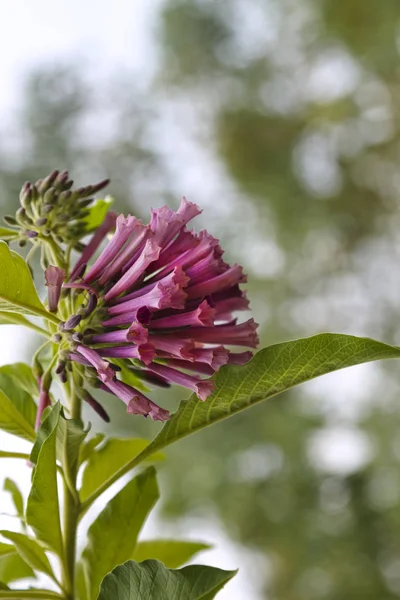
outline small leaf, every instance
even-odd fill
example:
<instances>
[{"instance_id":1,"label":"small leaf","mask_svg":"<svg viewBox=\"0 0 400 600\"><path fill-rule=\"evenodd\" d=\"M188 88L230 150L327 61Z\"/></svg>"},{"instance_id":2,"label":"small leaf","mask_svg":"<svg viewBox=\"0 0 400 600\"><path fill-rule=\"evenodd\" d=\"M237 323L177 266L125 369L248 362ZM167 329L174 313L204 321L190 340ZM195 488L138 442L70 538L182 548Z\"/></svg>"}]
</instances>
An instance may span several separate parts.
<instances>
[{"instance_id":1,"label":"small leaf","mask_svg":"<svg viewBox=\"0 0 400 600\"><path fill-rule=\"evenodd\" d=\"M153 507L159 496L154 467L150 467L130 481L125 487L112 498L88 530L88 543L82 554L89 600L95 600L98 596L100 585L103 578L114 566L128 559L133 554L138 535L149 513Z\"/></svg>"},{"instance_id":2,"label":"small leaf","mask_svg":"<svg viewBox=\"0 0 400 600\"><path fill-rule=\"evenodd\" d=\"M0 389L0 429L12 434L20 437L31 442L35 440L35 433L34 426L36 411L36 405L32 399L22 388L12 391L11 386L7 386L8 392L11 395L12 399Z\"/></svg>"},{"instance_id":3,"label":"small leaf","mask_svg":"<svg viewBox=\"0 0 400 600\"><path fill-rule=\"evenodd\" d=\"M7 477L4 482L4 488L3 486L4 491L11 493L13 503L15 507L18 516L22 519L24 518L24 504L23 497L17 485L14 481Z\"/></svg>"},{"instance_id":4,"label":"small leaf","mask_svg":"<svg viewBox=\"0 0 400 600\"><path fill-rule=\"evenodd\" d=\"M0 580L7 584L14 581L27 578L34 578L35 575L32 569L18 554L14 546L9 544L0 543Z\"/></svg>"},{"instance_id":5,"label":"small leaf","mask_svg":"<svg viewBox=\"0 0 400 600\"><path fill-rule=\"evenodd\" d=\"M97 199L93 205L88 208L89 213L83 220L84 223L86 223L86 234L96 229L102 224L107 213L114 200L109 194L103 199Z\"/></svg>"},{"instance_id":6,"label":"small leaf","mask_svg":"<svg viewBox=\"0 0 400 600\"><path fill-rule=\"evenodd\" d=\"M88 442L83 443L80 449L79 460L79 464L80 466L89 459L89 458L98 446L105 438L105 434L98 433L87 441Z\"/></svg>"},{"instance_id":7,"label":"small leaf","mask_svg":"<svg viewBox=\"0 0 400 600\"><path fill-rule=\"evenodd\" d=\"M37 465L34 471L32 487L29 496L27 504L26 519L27 524L31 526L35 533L36 537L57 554L63 556L63 544L59 516L59 508L57 478L56 457L57 432L58 418L53 421L53 428L49 432L47 438L42 442L37 459ZM53 412L57 415L56 405L48 418L50 418Z\"/></svg>"},{"instance_id":8,"label":"small leaf","mask_svg":"<svg viewBox=\"0 0 400 600\"><path fill-rule=\"evenodd\" d=\"M34 569L44 573L54 580L54 575L50 565L50 563L43 549L36 540L29 537L23 534L14 532L1 530L0 534L14 544L19 554L26 563Z\"/></svg>"},{"instance_id":9,"label":"small leaf","mask_svg":"<svg viewBox=\"0 0 400 600\"><path fill-rule=\"evenodd\" d=\"M12 240L18 237L19 236L19 232L15 230L4 227L0 227L0 239L5 240Z\"/></svg>"},{"instance_id":10,"label":"small leaf","mask_svg":"<svg viewBox=\"0 0 400 600\"><path fill-rule=\"evenodd\" d=\"M80 495L81 501L85 500L103 484L110 477L119 469L129 462L143 450L148 445L148 441L141 439L127 439L109 438L101 448L92 453L88 460L84 470ZM159 460L163 458L160 453L152 457L153 460Z\"/></svg>"},{"instance_id":11,"label":"small leaf","mask_svg":"<svg viewBox=\"0 0 400 600\"><path fill-rule=\"evenodd\" d=\"M178 570L169 570L161 562L154 560L147 560L140 564L130 561L118 566L104 578L98 600L140 600L198 600L211 600L238 571L225 571L214 567L198 565L188 566Z\"/></svg>"},{"instance_id":12,"label":"small leaf","mask_svg":"<svg viewBox=\"0 0 400 600\"><path fill-rule=\"evenodd\" d=\"M199 542L175 540L163 539L156 539L138 542L131 558L137 562L141 562L147 559L156 559L163 563L166 567L175 569L185 564L195 555L201 551L212 548L207 544Z\"/></svg>"},{"instance_id":13,"label":"small leaf","mask_svg":"<svg viewBox=\"0 0 400 600\"><path fill-rule=\"evenodd\" d=\"M0 263L1 267L0 290L0 311L7 311L16 312L24 314L38 314L42 316L47 312L40 300L34 285L32 277L28 267L23 258L15 252L11 251L5 242L0 242Z\"/></svg>"}]
</instances>

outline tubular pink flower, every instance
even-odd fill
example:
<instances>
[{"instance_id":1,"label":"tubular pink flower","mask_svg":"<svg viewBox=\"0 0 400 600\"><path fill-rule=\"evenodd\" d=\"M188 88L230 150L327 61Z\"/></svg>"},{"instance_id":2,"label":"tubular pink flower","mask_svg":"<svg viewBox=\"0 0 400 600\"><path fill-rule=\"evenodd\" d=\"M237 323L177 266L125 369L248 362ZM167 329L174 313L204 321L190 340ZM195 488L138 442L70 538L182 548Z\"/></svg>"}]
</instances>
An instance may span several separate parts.
<instances>
[{"instance_id":1,"label":"tubular pink flower","mask_svg":"<svg viewBox=\"0 0 400 600\"><path fill-rule=\"evenodd\" d=\"M188 388L196 393L201 400L205 400L213 390L213 382L208 378L226 364L243 364L251 358L252 352L232 353L225 346L256 347L258 340L254 319L238 324L232 314L248 308L248 300L239 285L246 280L240 265L230 266L222 260L223 253L218 240L203 230L198 235L186 228L188 222L200 212L197 206L184 198L178 210L174 211L165 206L152 211L149 225L145 225L133 217L118 216L115 233L83 278L83 284L66 283L87 288L90 293L86 308L82 307L63 327L69 331L78 326L80 331L70 334L74 341L69 354L70 359L79 363L86 369L90 378L97 377L99 387L115 395L125 403L129 412L151 417L156 420L166 420L169 415L140 392L119 380L117 360L127 360L127 366L142 374L145 381L160 383L164 386L174 383ZM79 274L88 258L87 252L83 260L79 261Z\"/></svg>"},{"instance_id":2,"label":"tubular pink flower","mask_svg":"<svg viewBox=\"0 0 400 600\"><path fill-rule=\"evenodd\" d=\"M38 407L36 415L35 426L35 431L38 431L41 423L41 418L45 409L51 405L51 399L49 394L49 390L45 389L43 386L43 379L38 377L37 379L40 392L39 399Z\"/></svg>"},{"instance_id":3,"label":"tubular pink flower","mask_svg":"<svg viewBox=\"0 0 400 600\"><path fill-rule=\"evenodd\" d=\"M185 374L178 370L164 365L154 363L148 368L168 381L188 388L195 392L201 400L205 401L212 392L214 388L214 382L211 380L202 380L193 376Z\"/></svg>"},{"instance_id":4,"label":"tubular pink flower","mask_svg":"<svg viewBox=\"0 0 400 600\"><path fill-rule=\"evenodd\" d=\"M50 312L57 312L58 303L60 298L61 290L63 283L65 279L65 270L61 268L56 266L51 265L45 269L45 284L48 288L48 303Z\"/></svg>"},{"instance_id":5,"label":"tubular pink flower","mask_svg":"<svg viewBox=\"0 0 400 600\"><path fill-rule=\"evenodd\" d=\"M153 239L147 241L138 259L110 290L105 296L106 302L111 300L120 294L129 290L141 277L150 263L158 258L161 248Z\"/></svg>"},{"instance_id":6,"label":"tubular pink flower","mask_svg":"<svg viewBox=\"0 0 400 600\"><path fill-rule=\"evenodd\" d=\"M146 417L149 416L154 420L164 421L169 419L169 413L160 407L134 388L124 383L117 380L112 380L104 383L105 387L121 399L127 406L127 412L131 414L138 414Z\"/></svg>"},{"instance_id":7,"label":"tubular pink flower","mask_svg":"<svg viewBox=\"0 0 400 600\"><path fill-rule=\"evenodd\" d=\"M99 377L102 382L105 383L114 377L115 374L112 368L110 367L108 362L104 361L96 351L83 345L77 345L77 352L81 354L87 361L89 361L96 370Z\"/></svg>"},{"instance_id":8,"label":"tubular pink flower","mask_svg":"<svg viewBox=\"0 0 400 600\"><path fill-rule=\"evenodd\" d=\"M119 215L116 220L116 230L112 239L100 256L85 276L85 280L88 284L95 279L106 269L110 266L110 262L113 261L116 255L123 247L130 236L136 233L136 229L141 222L134 217L129 215L125 218L123 215Z\"/></svg>"},{"instance_id":9,"label":"tubular pink flower","mask_svg":"<svg viewBox=\"0 0 400 600\"><path fill-rule=\"evenodd\" d=\"M152 320L150 325L151 329L166 329L190 326L213 326L214 323L215 309L210 306L205 299L199 306L199 307L192 311L178 313L174 315L167 316Z\"/></svg>"},{"instance_id":10,"label":"tubular pink flower","mask_svg":"<svg viewBox=\"0 0 400 600\"><path fill-rule=\"evenodd\" d=\"M109 211L106 216L103 222L96 231L91 240L82 253L81 257L76 264L70 275L70 281L74 281L79 273L83 265L86 265L98 248L106 236L115 226L117 215L114 211Z\"/></svg>"}]
</instances>

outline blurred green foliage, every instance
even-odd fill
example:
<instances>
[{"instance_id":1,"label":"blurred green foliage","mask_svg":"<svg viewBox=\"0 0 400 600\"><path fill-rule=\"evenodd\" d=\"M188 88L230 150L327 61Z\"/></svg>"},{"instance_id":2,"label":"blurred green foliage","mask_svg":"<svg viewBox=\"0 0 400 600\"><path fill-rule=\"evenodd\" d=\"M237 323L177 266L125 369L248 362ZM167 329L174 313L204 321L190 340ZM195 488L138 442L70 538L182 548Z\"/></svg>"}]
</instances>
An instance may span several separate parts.
<instances>
[{"instance_id":1,"label":"blurred green foliage","mask_svg":"<svg viewBox=\"0 0 400 600\"><path fill-rule=\"evenodd\" d=\"M242 261L249 275L249 295L261 328L263 345L327 329L372 336L399 343L400 296L398 290L400 155L399 39L400 6L396 0L375 2L324 0L166 0L161 7L155 39L160 51L156 75L144 92L126 75L100 94L77 68L32 73L26 83L23 103L16 117L20 133L20 148L11 162L5 149L0 164L0 184L4 211L9 210L24 179L37 178L55 168L68 168L78 178L112 176L111 193L117 197L119 209L146 216L150 204L176 203L183 192L206 209L201 223L221 238L230 260ZM363 401L346 412L353 397L341 388L332 394L333 379L308 397L308 388L288 394L180 443L170 451L164 474L164 517L218 515L232 538L259 553L265 563L264 598L279 600L395 599L400 597L400 508L398 376L394 369L375 369L361 390ZM360 467L346 469L346 447L329 450L342 456L343 469L321 465L314 439L334 426L356 430L368 446L368 456ZM152 424L126 420L122 405L114 407L114 428L151 435ZM201 171L205 185L184 189L182 174ZM189 154L180 139L197 147L197 154ZM173 389L166 402L176 403L181 394Z\"/></svg>"}]
</instances>

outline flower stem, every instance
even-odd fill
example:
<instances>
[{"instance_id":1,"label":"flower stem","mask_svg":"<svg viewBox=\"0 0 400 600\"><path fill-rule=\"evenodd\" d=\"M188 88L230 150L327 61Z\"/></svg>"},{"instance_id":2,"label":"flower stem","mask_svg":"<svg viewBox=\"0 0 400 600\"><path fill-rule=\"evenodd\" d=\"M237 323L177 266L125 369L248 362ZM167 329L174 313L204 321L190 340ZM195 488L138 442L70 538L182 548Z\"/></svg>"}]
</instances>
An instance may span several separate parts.
<instances>
[{"instance_id":1,"label":"flower stem","mask_svg":"<svg viewBox=\"0 0 400 600\"><path fill-rule=\"evenodd\" d=\"M66 591L66 598L69 600L74 600L75 596L75 575L76 553L77 531L80 511L79 496L76 488L77 472L77 466L71 466L68 483L64 481L64 513L63 517L64 547L63 586ZM80 421L81 417L81 400L76 391L73 376L65 386L69 396L70 418Z\"/></svg>"}]
</instances>

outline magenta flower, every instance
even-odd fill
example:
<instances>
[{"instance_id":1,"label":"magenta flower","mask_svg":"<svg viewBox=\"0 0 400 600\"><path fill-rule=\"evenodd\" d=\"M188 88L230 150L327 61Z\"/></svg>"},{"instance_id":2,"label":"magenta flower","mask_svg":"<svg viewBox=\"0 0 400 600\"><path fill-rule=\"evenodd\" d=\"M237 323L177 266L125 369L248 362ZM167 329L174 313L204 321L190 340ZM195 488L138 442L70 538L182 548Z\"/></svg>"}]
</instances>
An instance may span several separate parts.
<instances>
[{"instance_id":1,"label":"magenta flower","mask_svg":"<svg viewBox=\"0 0 400 600\"><path fill-rule=\"evenodd\" d=\"M223 253L217 240L205 231L196 234L186 228L187 223L200 212L197 206L184 199L176 213L165 206L152 211L150 223L146 225L134 217L120 215L116 220L115 233L91 267L84 269L100 242L110 230L111 218L107 218L100 237L96 234L95 243L87 245L84 258L79 261L65 287L78 288L89 295L88 305L64 324L64 330L76 329L72 336L70 359L84 366L95 375L98 387L120 398L127 406L128 412L163 421L169 419L169 413L158 406L138 390L120 381L113 359L126 359L136 373L143 375L143 380L166 385L174 383L192 390L204 402L212 392L214 383L208 378L224 364L244 364L253 354L249 352L234 353L225 346L257 347L257 326L252 318L238 325L234 312L248 309L248 301L240 286L246 279L239 265L229 266L222 258Z\"/></svg>"}]
</instances>

